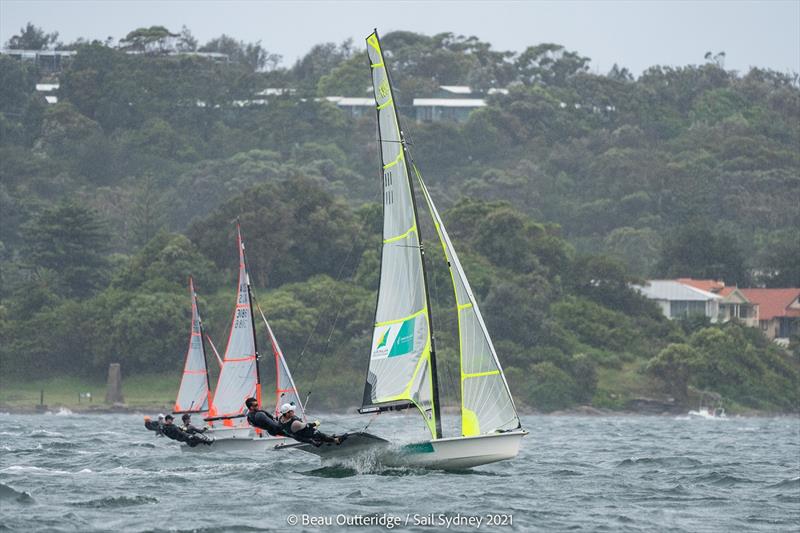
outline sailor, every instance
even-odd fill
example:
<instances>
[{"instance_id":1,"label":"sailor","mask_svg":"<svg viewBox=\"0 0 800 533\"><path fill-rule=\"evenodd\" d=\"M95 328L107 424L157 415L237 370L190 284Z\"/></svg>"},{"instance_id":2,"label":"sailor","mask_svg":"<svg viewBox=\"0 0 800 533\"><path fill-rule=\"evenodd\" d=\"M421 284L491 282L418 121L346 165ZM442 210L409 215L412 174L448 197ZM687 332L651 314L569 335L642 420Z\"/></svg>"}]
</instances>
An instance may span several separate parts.
<instances>
[{"instance_id":1,"label":"sailor","mask_svg":"<svg viewBox=\"0 0 800 533\"><path fill-rule=\"evenodd\" d=\"M163 427L162 428L164 435L171 439L181 442L185 442L189 447L194 447L201 443L208 445L214 442L203 435L197 434L190 434L185 431L173 423L174 419L172 415L168 414L165 418Z\"/></svg>"},{"instance_id":2,"label":"sailor","mask_svg":"<svg viewBox=\"0 0 800 533\"><path fill-rule=\"evenodd\" d=\"M247 409L247 421L252 426L264 430L272 436L283 436L282 427L276 420L273 415L259 408L258 401L255 397L250 397L244 402Z\"/></svg>"},{"instance_id":3,"label":"sailor","mask_svg":"<svg viewBox=\"0 0 800 533\"><path fill-rule=\"evenodd\" d=\"M144 424L147 429L156 433L156 436L164 436L163 431L164 415L162 414L158 414L157 421L153 421L149 416L144 416Z\"/></svg>"},{"instance_id":4,"label":"sailor","mask_svg":"<svg viewBox=\"0 0 800 533\"><path fill-rule=\"evenodd\" d=\"M310 423L303 422L299 417L295 415L294 405L290 403L285 403L280 408L281 415L278 420L281 425L284 434L300 442L310 443L318 447L325 443L333 443L340 444L346 437L346 435L339 436L333 435L327 435L319 431L317 428L320 424L318 420Z\"/></svg>"},{"instance_id":5,"label":"sailor","mask_svg":"<svg viewBox=\"0 0 800 533\"><path fill-rule=\"evenodd\" d=\"M191 424L191 415L188 413L183 413L182 418L183 426L180 428L185 432L191 435L196 434L200 434L205 433L208 429L206 426L201 429Z\"/></svg>"}]
</instances>

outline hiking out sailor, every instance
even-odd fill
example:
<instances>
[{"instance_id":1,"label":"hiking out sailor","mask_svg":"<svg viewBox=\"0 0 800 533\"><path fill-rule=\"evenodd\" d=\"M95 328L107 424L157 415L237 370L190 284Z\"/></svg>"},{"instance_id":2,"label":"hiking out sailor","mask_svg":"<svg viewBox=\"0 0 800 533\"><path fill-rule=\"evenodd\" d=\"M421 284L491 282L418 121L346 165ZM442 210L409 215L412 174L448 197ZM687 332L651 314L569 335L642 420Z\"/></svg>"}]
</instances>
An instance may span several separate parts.
<instances>
[{"instance_id":1,"label":"hiking out sailor","mask_svg":"<svg viewBox=\"0 0 800 533\"><path fill-rule=\"evenodd\" d=\"M206 426L201 429L191 424L191 415L188 413L183 413L182 418L183 426L180 428L185 432L191 435L197 434L201 434L205 433L208 429Z\"/></svg>"},{"instance_id":2,"label":"hiking out sailor","mask_svg":"<svg viewBox=\"0 0 800 533\"><path fill-rule=\"evenodd\" d=\"M168 414L165 418L163 427L162 428L164 435L171 439L181 442L185 442L189 447L194 447L201 443L209 445L214 441L200 434L190 434L185 431L173 423L174 419L172 415Z\"/></svg>"},{"instance_id":3,"label":"hiking out sailor","mask_svg":"<svg viewBox=\"0 0 800 533\"><path fill-rule=\"evenodd\" d=\"M346 435L337 436L335 435L327 435L316 428L321 424L317 421L309 423L304 422L299 417L295 415L294 405L290 403L285 403L280 408L281 415L278 419L284 434L300 442L310 443L318 447L325 443L331 443L340 444L346 437Z\"/></svg>"},{"instance_id":4,"label":"hiking out sailor","mask_svg":"<svg viewBox=\"0 0 800 533\"><path fill-rule=\"evenodd\" d=\"M281 424L277 421L273 415L259 408L258 401L255 397L250 397L244 402L247 409L247 421L252 426L264 430L272 436L283 436Z\"/></svg>"},{"instance_id":5,"label":"hiking out sailor","mask_svg":"<svg viewBox=\"0 0 800 533\"><path fill-rule=\"evenodd\" d=\"M156 433L156 436L164 436L163 430L164 416L163 414L159 414L156 420L152 420L151 417L147 416L144 417L144 424L147 429Z\"/></svg>"}]
</instances>

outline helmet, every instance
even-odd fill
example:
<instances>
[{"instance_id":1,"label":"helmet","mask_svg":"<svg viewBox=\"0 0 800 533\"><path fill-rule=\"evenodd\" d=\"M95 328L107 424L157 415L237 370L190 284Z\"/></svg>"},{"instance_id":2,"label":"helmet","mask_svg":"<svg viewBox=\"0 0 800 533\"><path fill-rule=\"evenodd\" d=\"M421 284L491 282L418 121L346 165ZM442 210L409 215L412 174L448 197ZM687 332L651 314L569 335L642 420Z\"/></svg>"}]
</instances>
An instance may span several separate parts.
<instances>
[{"instance_id":1,"label":"helmet","mask_svg":"<svg viewBox=\"0 0 800 533\"><path fill-rule=\"evenodd\" d=\"M165 417L164 414L158 414L157 419L160 420L164 420Z\"/></svg>"},{"instance_id":2,"label":"helmet","mask_svg":"<svg viewBox=\"0 0 800 533\"><path fill-rule=\"evenodd\" d=\"M286 403L282 405L281 404L280 411L281 414L285 414L295 409L294 405L290 403Z\"/></svg>"},{"instance_id":3,"label":"helmet","mask_svg":"<svg viewBox=\"0 0 800 533\"><path fill-rule=\"evenodd\" d=\"M189 413L185 413L184 415L183 413L182 420L185 422L189 421L191 419L191 415Z\"/></svg>"}]
</instances>

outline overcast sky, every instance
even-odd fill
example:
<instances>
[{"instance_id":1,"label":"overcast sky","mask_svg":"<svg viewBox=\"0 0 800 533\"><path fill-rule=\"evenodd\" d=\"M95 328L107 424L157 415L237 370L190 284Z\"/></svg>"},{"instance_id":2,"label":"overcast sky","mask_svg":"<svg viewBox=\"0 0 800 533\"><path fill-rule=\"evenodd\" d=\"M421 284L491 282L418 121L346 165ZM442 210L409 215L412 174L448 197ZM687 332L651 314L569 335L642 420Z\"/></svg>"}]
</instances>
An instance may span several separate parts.
<instances>
[{"instance_id":1,"label":"overcast sky","mask_svg":"<svg viewBox=\"0 0 800 533\"><path fill-rule=\"evenodd\" d=\"M637 74L651 65L681 65L702 63L705 52L726 52L725 68L745 71L751 66L767 67L785 72L800 72L800 0L658 1L468 1L295 1L137 0L0 0L0 43L4 43L29 21L49 32L58 31L62 41L69 42L79 37L104 40L110 36L117 40L136 27L162 25L176 32L185 24L202 43L223 33L248 42L260 41L265 49L283 56L283 65L290 65L317 43L354 39L357 44L376 26L381 34L394 30L408 30L428 34L443 32L477 36L499 50L521 51L530 45L553 41L592 59L592 70L605 73L615 62Z\"/></svg>"}]
</instances>

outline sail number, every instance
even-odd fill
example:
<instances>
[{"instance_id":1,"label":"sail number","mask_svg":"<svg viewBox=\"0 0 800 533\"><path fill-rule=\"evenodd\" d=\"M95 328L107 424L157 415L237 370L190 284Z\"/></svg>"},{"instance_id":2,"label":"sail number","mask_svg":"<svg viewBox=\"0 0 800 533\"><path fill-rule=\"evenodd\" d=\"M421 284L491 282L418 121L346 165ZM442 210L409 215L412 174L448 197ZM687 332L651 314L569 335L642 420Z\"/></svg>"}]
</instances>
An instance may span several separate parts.
<instances>
[{"instance_id":1,"label":"sail number","mask_svg":"<svg viewBox=\"0 0 800 533\"><path fill-rule=\"evenodd\" d=\"M247 308L243 308L241 309L237 309L234 321L234 329L238 329L246 327L249 323L249 313Z\"/></svg>"},{"instance_id":2,"label":"sail number","mask_svg":"<svg viewBox=\"0 0 800 533\"><path fill-rule=\"evenodd\" d=\"M386 170L384 173L384 201L387 206L393 204L393 192L392 188L393 182L393 176L391 170Z\"/></svg>"}]
</instances>

